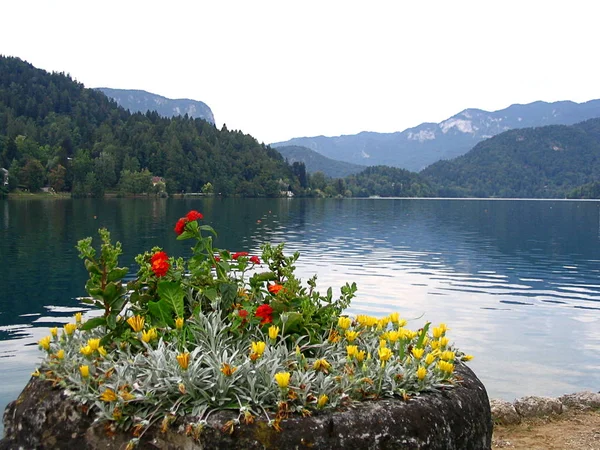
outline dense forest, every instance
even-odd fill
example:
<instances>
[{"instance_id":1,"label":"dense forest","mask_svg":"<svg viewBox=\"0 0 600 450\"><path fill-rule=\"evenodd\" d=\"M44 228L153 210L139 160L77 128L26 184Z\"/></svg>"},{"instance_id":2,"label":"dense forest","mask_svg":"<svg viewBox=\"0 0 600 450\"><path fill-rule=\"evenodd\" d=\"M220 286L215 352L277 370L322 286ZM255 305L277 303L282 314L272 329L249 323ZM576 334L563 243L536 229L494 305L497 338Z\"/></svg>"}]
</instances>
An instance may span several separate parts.
<instances>
[{"instance_id":1,"label":"dense forest","mask_svg":"<svg viewBox=\"0 0 600 450\"><path fill-rule=\"evenodd\" d=\"M503 133L478 144L467 154L449 161L440 161L430 166L420 173L436 187L439 196L458 197L556 198L564 198L580 186L600 180L600 119L591 119L584 122L569 126L560 125L512 130Z\"/></svg>"},{"instance_id":2,"label":"dense forest","mask_svg":"<svg viewBox=\"0 0 600 450\"><path fill-rule=\"evenodd\" d=\"M598 197L598 181L600 177L600 118L569 126L561 125L511 130L479 143L467 154L452 160L435 163L420 173L384 166L374 166L343 178L329 178L322 172L308 173L304 162L294 161L291 165L274 149L239 131L229 131L225 125L219 130L213 124L186 116L166 119L155 112L129 113L99 91L86 88L63 73L48 73L16 58L0 56L0 180L0 195L17 189L37 191L46 186L56 192L65 191L77 196L101 196L108 192L119 194L202 192L225 196L272 197L287 195L289 191L301 196L336 197L400 196L405 197L480 197L587 198Z\"/></svg>"},{"instance_id":3,"label":"dense forest","mask_svg":"<svg viewBox=\"0 0 600 450\"><path fill-rule=\"evenodd\" d=\"M9 170L8 190L20 188L36 191L47 185L58 191L69 191L76 195L101 195L108 190L130 193L147 192L158 188L152 184L153 177L161 177L168 193L210 191L224 195L257 196L278 196L289 190L302 193L308 182L303 164L288 165L277 151L238 131L228 131L225 125L220 131L208 122L187 117L163 118L154 112L130 114L100 92L86 88L63 73L48 73L16 58L0 56L0 166Z\"/></svg>"}]
</instances>

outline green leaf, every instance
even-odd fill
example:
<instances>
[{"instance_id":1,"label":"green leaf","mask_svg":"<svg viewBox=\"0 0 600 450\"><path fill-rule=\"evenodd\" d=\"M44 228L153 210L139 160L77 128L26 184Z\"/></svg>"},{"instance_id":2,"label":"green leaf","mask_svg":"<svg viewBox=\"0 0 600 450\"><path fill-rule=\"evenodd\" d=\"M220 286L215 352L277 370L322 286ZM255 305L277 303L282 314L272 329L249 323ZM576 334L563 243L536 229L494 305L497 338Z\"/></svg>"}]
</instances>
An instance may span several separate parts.
<instances>
[{"instance_id":1,"label":"green leaf","mask_svg":"<svg viewBox=\"0 0 600 450\"><path fill-rule=\"evenodd\" d=\"M163 326L174 323L172 316L173 312L167 304L161 301L157 302L148 302L148 308L149 312L158 326Z\"/></svg>"},{"instance_id":2,"label":"green leaf","mask_svg":"<svg viewBox=\"0 0 600 450\"><path fill-rule=\"evenodd\" d=\"M85 304L94 305L95 303L93 299L85 297L81 297L80 300L81 302Z\"/></svg>"},{"instance_id":3,"label":"green leaf","mask_svg":"<svg viewBox=\"0 0 600 450\"><path fill-rule=\"evenodd\" d=\"M217 292L215 288L211 288L203 290L203 295L207 297L211 302L214 302L216 300L217 296Z\"/></svg>"},{"instance_id":4,"label":"green leaf","mask_svg":"<svg viewBox=\"0 0 600 450\"><path fill-rule=\"evenodd\" d=\"M273 281L277 279L276 273L272 272L264 272L262 273L257 273L253 275L250 279L251 286L252 285L262 283L268 281Z\"/></svg>"},{"instance_id":5,"label":"green leaf","mask_svg":"<svg viewBox=\"0 0 600 450\"><path fill-rule=\"evenodd\" d=\"M184 313L184 298L185 294L178 282L162 281L158 283L158 293L161 302L165 302L175 313L178 317L183 317Z\"/></svg>"},{"instance_id":6,"label":"green leaf","mask_svg":"<svg viewBox=\"0 0 600 450\"><path fill-rule=\"evenodd\" d=\"M207 225L201 225L203 226L199 226L199 228L201 231L205 231L210 233L214 235L215 236L217 236L217 234L213 228L211 226Z\"/></svg>"},{"instance_id":7,"label":"green leaf","mask_svg":"<svg viewBox=\"0 0 600 450\"><path fill-rule=\"evenodd\" d=\"M127 268L114 268L108 275L107 279L109 282L121 280L128 272L130 270Z\"/></svg>"},{"instance_id":8,"label":"green leaf","mask_svg":"<svg viewBox=\"0 0 600 450\"><path fill-rule=\"evenodd\" d=\"M417 344L416 343L417 348L422 348L425 339L429 328L431 324L430 322L427 322L423 328L422 329L418 339Z\"/></svg>"},{"instance_id":9,"label":"green leaf","mask_svg":"<svg viewBox=\"0 0 600 450\"><path fill-rule=\"evenodd\" d=\"M100 275L101 273L100 269L98 267L94 262L89 259L86 259L84 263L85 267L88 272L93 274Z\"/></svg>"},{"instance_id":10,"label":"green leaf","mask_svg":"<svg viewBox=\"0 0 600 450\"><path fill-rule=\"evenodd\" d=\"M102 296L105 302L109 304L110 304L116 299L119 294L119 290L117 286L114 282L112 282L107 284L103 292Z\"/></svg>"},{"instance_id":11,"label":"green leaf","mask_svg":"<svg viewBox=\"0 0 600 450\"><path fill-rule=\"evenodd\" d=\"M194 234L186 230L180 235L175 239L180 240L182 240L189 239L194 237Z\"/></svg>"},{"instance_id":12,"label":"green leaf","mask_svg":"<svg viewBox=\"0 0 600 450\"><path fill-rule=\"evenodd\" d=\"M109 314L106 318L106 323L108 328L112 330L114 330L116 327L116 314Z\"/></svg>"},{"instance_id":13,"label":"green leaf","mask_svg":"<svg viewBox=\"0 0 600 450\"><path fill-rule=\"evenodd\" d=\"M100 326L105 326L106 324L106 318L104 317L97 317L88 320L81 325L81 330L87 331Z\"/></svg>"}]
</instances>

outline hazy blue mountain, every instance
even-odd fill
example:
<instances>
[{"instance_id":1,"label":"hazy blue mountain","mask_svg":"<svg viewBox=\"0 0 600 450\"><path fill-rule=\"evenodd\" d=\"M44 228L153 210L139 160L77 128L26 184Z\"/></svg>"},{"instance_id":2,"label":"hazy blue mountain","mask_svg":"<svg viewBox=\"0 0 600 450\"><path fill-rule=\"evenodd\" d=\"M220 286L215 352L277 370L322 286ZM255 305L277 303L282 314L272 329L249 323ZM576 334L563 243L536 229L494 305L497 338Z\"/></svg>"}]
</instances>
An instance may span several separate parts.
<instances>
[{"instance_id":1,"label":"hazy blue mountain","mask_svg":"<svg viewBox=\"0 0 600 450\"><path fill-rule=\"evenodd\" d=\"M581 104L569 101L549 103L539 101L524 105L516 104L502 110L491 112L478 109L467 109L440 123L425 123L401 132L389 133L362 132L358 134L333 137L322 136L295 138L285 142L272 143L273 147L295 145L307 147L329 158L361 165L386 165L418 171L439 160L452 158L465 154L478 143L500 133L512 129L558 124L569 125L592 118L600 117L600 100L592 100Z\"/></svg>"},{"instance_id":2,"label":"hazy blue mountain","mask_svg":"<svg viewBox=\"0 0 600 450\"><path fill-rule=\"evenodd\" d=\"M289 163L300 162L304 162L307 173L313 173L319 171L332 178L343 178L349 175L358 173L367 168L363 166L335 160L328 158L308 148L300 146L282 146L276 148Z\"/></svg>"},{"instance_id":3,"label":"hazy blue mountain","mask_svg":"<svg viewBox=\"0 0 600 450\"><path fill-rule=\"evenodd\" d=\"M213 124L215 123L213 114L210 108L204 102L188 99L169 99L159 95L140 90L117 89L107 88L96 88L110 98L114 99L120 106L133 112L138 112L155 111L160 115L168 118L176 116L188 114L189 117L202 119Z\"/></svg>"},{"instance_id":4,"label":"hazy blue mountain","mask_svg":"<svg viewBox=\"0 0 600 450\"><path fill-rule=\"evenodd\" d=\"M469 152L452 160L440 161L428 167L419 174L436 187L439 196L478 197L551 198L563 198L568 195L576 195L573 191L581 186L583 194L593 189L586 185L600 180L600 117L570 126L560 125L509 130L479 143Z\"/></svg>"}]
</instances>

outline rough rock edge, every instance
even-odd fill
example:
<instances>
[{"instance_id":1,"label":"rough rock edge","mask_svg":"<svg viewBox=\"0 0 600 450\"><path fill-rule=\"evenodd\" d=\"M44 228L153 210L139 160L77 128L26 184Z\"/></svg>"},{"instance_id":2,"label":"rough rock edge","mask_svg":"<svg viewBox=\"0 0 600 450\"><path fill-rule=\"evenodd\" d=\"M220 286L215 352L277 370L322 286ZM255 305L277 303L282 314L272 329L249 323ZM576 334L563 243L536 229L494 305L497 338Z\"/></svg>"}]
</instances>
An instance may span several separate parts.
<instances>
[{"instance_id":1,"label":"rough rock edge","mask_svg":"<svg viewBox=\"0 0 600 450\"><path fill-rule=\"evenodd\" d=\"M145 433L137 448L174 450L213 449L227 448L234 449L329 449L350 448L354 450L367 449L490 449L493 427L488 397L484 386L471 370L461 363L455 369L462 382L454 388L414 397L407 402L393 399L358 403L344 410L316 414L312 417L295 417L282 421L282 432L277 432L262 419L251 425L235 425L232 436L221 431L224 424L238 415L230 412L219 412L212 414L197 440L185 435L185 428L191 419L178 419L165 433L161 433L159 424L152 427ZM21 448L40 449L64 449L83 448L95 450L123 449L131 437L131 433L117 431L108 435L105 424L94 422L94 418L83 412L81 405L66 397L63 391L52 387L50 383L32 379L18 399L7 407L4 416L6 437L0 443L0 450Z\"/></svg>"},{"instance_id":2,"label":"rough rock edge","mask_svg":"<svg viewBox=\"0 0 600 450\"><path fill-rule=\"evenodd\" d=\"M498 399L490 399L490 405L493 419L495 424L504 425L520 424L523 419L535 417L544 417L561 414L568 411L584 411L600 409L600 392L582 391L576 393L563 395L557 398L550 397L528 396L517 399L513 402L510 402Z\"/></svg>"}]
</instances>

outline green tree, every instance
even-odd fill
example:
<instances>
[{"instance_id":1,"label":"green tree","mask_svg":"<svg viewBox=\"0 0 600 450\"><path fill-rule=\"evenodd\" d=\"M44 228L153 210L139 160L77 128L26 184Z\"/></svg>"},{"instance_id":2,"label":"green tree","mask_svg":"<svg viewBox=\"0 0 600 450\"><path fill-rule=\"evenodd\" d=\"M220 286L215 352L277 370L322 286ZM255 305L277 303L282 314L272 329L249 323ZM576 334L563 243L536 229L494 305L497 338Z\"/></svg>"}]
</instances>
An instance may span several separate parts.
<instances>
[{"instance_id":1,"label":"green tree","mask_svg":"<svg viewBox=\"0 0 600 450\"><path fill-rule=\"evenodd\" d=\"M56 167L51 170L48 176L48 180L50 185L55 192L59 192L62 191L65 184L66 170L62 165L58 164Z\"/></svg>"},{"instance_id":2,"label":"green tree","mask_svg":"<svg viewBox=\"0 0 600 450\"><path fill-rule=\"evenodd\" d=\"M45 170L41 163L36 159L29 159L21 171L20 174L21 181L24 186L32 192L36 192L40 190L44 185Z\"/></svg>"}]
</instances>

